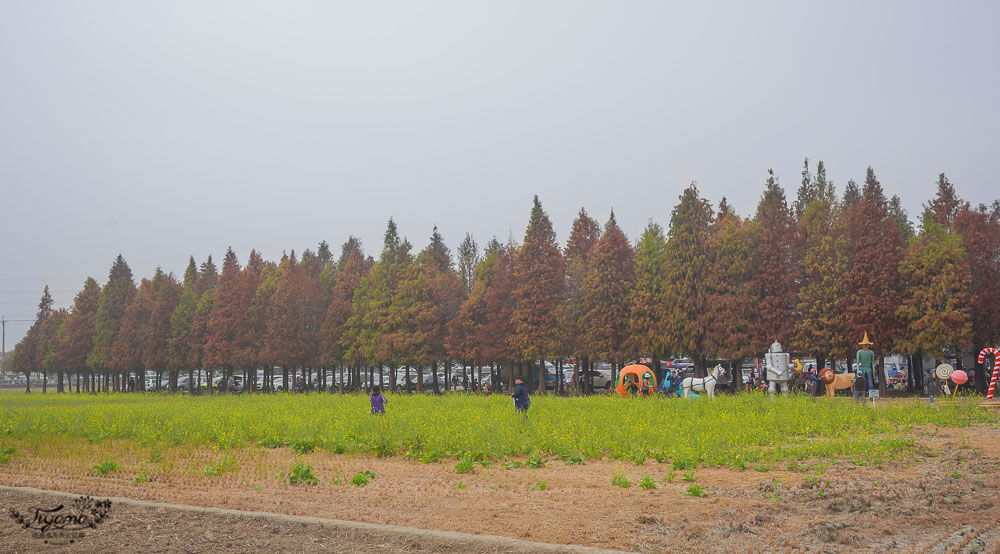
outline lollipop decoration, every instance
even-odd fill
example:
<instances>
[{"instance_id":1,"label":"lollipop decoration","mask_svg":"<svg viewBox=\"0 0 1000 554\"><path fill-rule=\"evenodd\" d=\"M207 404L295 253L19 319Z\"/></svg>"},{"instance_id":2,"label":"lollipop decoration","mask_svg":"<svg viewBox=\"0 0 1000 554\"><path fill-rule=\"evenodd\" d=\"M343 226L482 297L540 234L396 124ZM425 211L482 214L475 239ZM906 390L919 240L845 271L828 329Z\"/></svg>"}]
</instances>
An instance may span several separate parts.
<instances>
[{"instance_id":1,"label":"lollipop decoration","mask_svg":"<svg viewBox=\"0 0 1000 554\"><path fill-rule=\"evenodd\" d=\"M954 390L952 394L954 399L958 389L959 385L966 383L968 380L968 376L966 372L962 370L954 370L951 375L951 381L956 385Z\"/></svg>"},{"instance_id":2,"label":"lollipop decoration","mask_svg":"<svg viewBox=\"0 0 1000 554\"><path fill-rule=\"evenodd\" d=\"M952 374L954 370L952 366L948 364L941 364L936 368L935 372L938 379L943 380L947 380Z\"/></svg>"},{"instance_id":3,"label":"lollipop decoration","mask_svg":"<svg viewBox=\"0 0 1000 554\"><path fill-rule=\"evenodd\" d=\"M985 356L988 354L993 354L994 358L994 366L987 395L985 400L992 400L998 376L1000 372L1000 351L996 348L985 348L979 353L978 362L981 364L985 362Z\"/></svg>"}]
</instances>

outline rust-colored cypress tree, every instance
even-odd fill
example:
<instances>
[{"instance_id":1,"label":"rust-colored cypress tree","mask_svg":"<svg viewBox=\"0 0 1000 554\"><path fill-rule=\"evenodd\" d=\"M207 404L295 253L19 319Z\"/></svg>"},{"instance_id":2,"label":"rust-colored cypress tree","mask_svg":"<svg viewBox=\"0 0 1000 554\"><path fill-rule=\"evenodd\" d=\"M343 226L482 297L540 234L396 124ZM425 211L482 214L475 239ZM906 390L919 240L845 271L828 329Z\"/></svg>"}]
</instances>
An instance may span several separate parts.
<instances>
[{"instance_id":1,"label":"rust-colored cypress tree","mask_svg":"<svg viewBox=\"0 0 1000 554\"><path fill-rule=\"evenodd\" d=\"M62 329L58 352L61 365L68 370L76 372L77 376L77 392L80 392L80 384L82 373L87 370L86 363L87 356L93 348L94 336L94 329L100 297L100 287L93 278L87 278L83 288L75 298L70 316Z\"/></svg>"},{"instance_id":2,"label":"rust-colored cypress tree","mask_svg":"<svg viewBox=\"0 0 1000 554\"><path fill-rule=\"evenodd\" d=\"M583 335L583 353L591 357L620 364L630 355L628 328L630 312L629 294L635 278L634 251L627 238L618 226L612 211L603 233L595 246L591 263L593 270L587 273L582 284L581 295L583 301L584 313L580 328Z\"/></svg>"},{"instance_id":3,"label":"rust-colored cypress tree","mask_svg":"<svg viewBox=\"0 0 1000 554\"><path fill-rule=\"evenodd\" d=\"M565 280L564 264L551 223L536 195L524 240L517 257L514 269L516 287L514 291L515 307L512 313L513 341L520 361L528 362L529 369L536 360L540 365L540 370L544 371L544 359L558 353L556 319ZM534 371L528 370L528 390L534 390ZM544 393L544 381L538 391Z\"/></svg>"},{"instance_id":4,"label":"rust-colored cypress tree","mask_svg":"<svg viewBox=\"0 0 1000 554\"><path fill-rule=\"evenodd\" d=\"M798 294L793 255L795 247L795 231L792 218L789 212L784 191L770 168L764 191L755 216L757 232L755 259L757 263L757 270L754 280L754 291L758 314L751 344L757 352L764 352L775 339L792 352L796 347L789 342L793 335L794 313Z\"/></svg>"},{"instance_id":5,"label":"rust-colored cypress tree","mask_svg":"<svg viewBox=\"0 0 1000 554\"><path fill-rule=\"evenodd\" d=\"M360 249L351 247L342 268L336 275L331 296L331 300L326 312L319 337L321 354L323 363L340 365L340 391L344 392L346 385L343 364L348 361L341 340L345 330L347 321L351 314L351 303L355 293L361 282L370 271L373 262L370 258L365 259Z\"/></svg>"},{"instance_id":6,"label":"rust-colored cypress tree","mask_svg":"<svg viewBox=\"0 0 1000 554\"><path fill-rule=\"evenodd\" d=\"M245 324L245 315L241 309L241 296L242 272L235 253L229 248L224 259L222 272L213 296L213 307L207 323L207 331L202 364L212 373L216 367L223 370L223 377L220 387L225 391L228 385L228 378L238 361L240 347L239 340L244 332L241 326Z\"/></svg>"},{"instance_id":7,"label":"rust-colored cypress tree","mask_svg":"<svg viewBox=\"0 0 1000 554\"><path fill-rule=\"evenodd\" d=\"M573 224L571 232L563 252L566 268L565 286L557 320L558 324L560 354L574 356L589 366L589 361L582 325L588 307L583 294L583 287L585 279L593 270L592 258L595 247L601 237L601 228L599 223L588 215L585 209L581 208Z\"/></svg>"},{"instance_id":8,"label":"rust-colored cypress tree","mask_svg":"<svg viewBox=\"0 0 1000 554\"><path fill-rule=\"evenodd\" d=\"M893 351L902 329L902 323L897 314L901 292L899 266L905 248L899 228L888 212L888 203L873 170L869 166L859 202L846 215L850 231L848 235L848 270L844 282L847 295L844 300L848 332L846 354L853 360L856 344L866 331L877 346L873 349L880 353ZM884 364L880 364L880 388L885 388Z\"/></svg>"},{"instance_id":9,"label":"rust-colored cypress tree","mask_svg":"<svg viewBox=\"0 0 1000 554\"><path fill-rule=\"evenodd\" d=\"M146 367L143 363L143 354L147 344L149 331L148 326L154 303L151 280L143 279L137 291L125 311L121 320L121 324L112 347L110 364L111 368L121 374L120 390L124 390L128 379L133 373L136 381L136 388L141 390L142 385L139 383L144 383Z\"/></svg>"},{"instance_id":10,"label":"rust-colored cypress tree","mask_svg":"<svg viewBox=\"0 0 1000 554\"><path fill-rule=\"evenodd\" d=\"M158 267L151 282L151 300L152 304L149 317L146 342L143 348L142 361L144 368L156 372L158 385L162 375L168 368L169 343L171 336L171 318L179 302L183 289L171 274L165 273ZM176 371L170 375L168 388L172 391L176 391ZM143 390L145 383L137 383L138 390Z\"/></svg>"},{"instance_id":11,"label":"rust-colored cypress tree","mask_svg":"<svg viewBox=\"0 0 1000 554\"><path fill-rule=\"evenodd\" d=\"M51 375L58 375L58 392L63 392L63 372L66 368L61 365L58 355L59 337L59 332L69 315L67 311L63 309L50 311L43 321L39 329L36 358L40 363L40 368L46 377L43 381L43 393L47 391L47 377Z\"/></svg>"},{"instance_id":12,"label":"rust-colored cypress tree","mask_svg":"<svg viewBox=\"0 0 1000 554\"><path fill-rule=\"evenodd\" d=\"M753 279L756 269L754 261L756 230L756 223L744 220L728 209L724 198L719 211L710 228L708 247L710 269L703 283L707 298L706 351L731 361L732 379L735 390L742 386L741 362L743 357L752 355L754 351L750 339L756 314L756 308L753 301Z\"/></svg>"},{"instance_id":13,"label":"rust-colored cypress tree","mask_svg":"<svg viewBox=\"0 0 1000 554\"><path fill-rule=\"evenodd\" d=\"M971 312L972 333L971 337L974 354L987 346L1000 345L1000 309L995 308L1000 305L1000 222L1000 213L988 209L986 205L980 204L974 208L967 201L959 210L954 219L954 228L962 237L963 246L968 253L971 276L969 305ZM985 391L993 366L978 367L975 373L976 388L981 392Z\"/></svg>"}]
</instances>

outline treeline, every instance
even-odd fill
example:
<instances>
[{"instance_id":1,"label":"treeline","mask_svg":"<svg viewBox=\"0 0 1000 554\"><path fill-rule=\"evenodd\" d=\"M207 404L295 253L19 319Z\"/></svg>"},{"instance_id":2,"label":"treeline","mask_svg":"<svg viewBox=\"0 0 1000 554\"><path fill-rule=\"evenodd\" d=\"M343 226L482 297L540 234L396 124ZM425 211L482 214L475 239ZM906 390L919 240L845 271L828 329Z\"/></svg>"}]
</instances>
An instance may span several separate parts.
<instances>
[{"instance_id":1,"label":"treeline","mask_svg":"<svg viewBox=\"0 0 1000 554\"><path fill-rule=\"evenodd\" d=\"M15 371L57 373L60 392L68 375L76 376L77 390L121 390L131 374L141 389L148 371L167 376L174 391L178 375L202 369L227 376L242 372L248 391L262 369L265 390L272 390L274 368L280 368L284 384L297 375L324 388L354 389L386 370L394 389L398 371L415 372L420 389L424 369L431 370L437 388L438 366L450 376L452 359L479 368L509 367L535 390L533 366L573 357L586 367L603 360L618 365L644 356L657 361L681 354L692 357L701 373L708 358L734 360L761 355L775 339L791 352L816 358L821 367L834 356L852 356L865 331L880 351L910 354L917 364L909 386L921 386L920 356L983 346L1000 344L1000 201L975 206L961 199L943 173L915 231L897 196L888 199L870 167L862 185L850 180L838 195L821 161L812 172L806 159L796 196L790 203L771 170L755 214L747 219L733 212L724 199L714 208L693 183L680 196L666 231L652 221L633 245L611 215L603 226L581 209L563 248L536 196L522 244L491 239L482 250L468 233L453 257L435 227L427 247L416 253L390 218L378 259L366 256L359 241L352 236L335 256L327 244L271 262L252 251L243 267L230 248L219 271L210 257L198 266L192 257L181 281L160 270L136 286L129 265L119 255L103 288L90 277L69 310L54 310L46 286L34 326L14 350ZM985 371L976 371L977 386L983 388Z\"/></svg>"}]
</instances>

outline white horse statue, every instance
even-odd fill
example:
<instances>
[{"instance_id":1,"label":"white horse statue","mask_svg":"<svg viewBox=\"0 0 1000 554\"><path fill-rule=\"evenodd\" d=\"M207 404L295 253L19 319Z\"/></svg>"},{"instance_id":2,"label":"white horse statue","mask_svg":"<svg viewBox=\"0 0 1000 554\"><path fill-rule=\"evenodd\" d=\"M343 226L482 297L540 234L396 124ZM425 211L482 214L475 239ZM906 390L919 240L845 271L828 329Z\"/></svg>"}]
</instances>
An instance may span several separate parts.
<instances>
[{"instance_id":1,"label":"white horse statue","mask_svg":"<svg viewBox=\"0 0 1000 554\"><path fill-rule=\"evenodd\" d=\"M681 386L684 398L688 398L692 390L698 392L706 392L709 397L714 399L714 391L719 379L725 375L725 371L720 364L715 366L708 377L701 378L689 377L682 380Z\"/></svg>"}]
</instances>

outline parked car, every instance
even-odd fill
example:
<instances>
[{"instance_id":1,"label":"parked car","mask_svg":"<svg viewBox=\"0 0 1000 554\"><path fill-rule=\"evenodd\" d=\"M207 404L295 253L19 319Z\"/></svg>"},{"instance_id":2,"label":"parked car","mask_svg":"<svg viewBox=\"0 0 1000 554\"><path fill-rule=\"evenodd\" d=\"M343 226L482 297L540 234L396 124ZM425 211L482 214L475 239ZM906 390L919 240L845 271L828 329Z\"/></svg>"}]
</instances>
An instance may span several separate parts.
<instances>
[{"instance_id":1,"label":"parked car","mask_svg":"<svg viewBox=\"0 0 1000 554\"><path fill-rule=\"evenodd\" d=\"M593 378L593 390L606 390L613 387L614 381L610 370L599 370L581 370L577 375L577 380L582 379L585 384L587 379Z\"/></svg>"}]
</instances>

